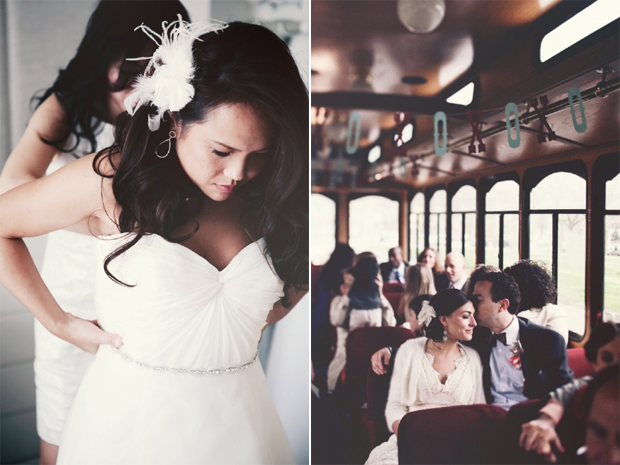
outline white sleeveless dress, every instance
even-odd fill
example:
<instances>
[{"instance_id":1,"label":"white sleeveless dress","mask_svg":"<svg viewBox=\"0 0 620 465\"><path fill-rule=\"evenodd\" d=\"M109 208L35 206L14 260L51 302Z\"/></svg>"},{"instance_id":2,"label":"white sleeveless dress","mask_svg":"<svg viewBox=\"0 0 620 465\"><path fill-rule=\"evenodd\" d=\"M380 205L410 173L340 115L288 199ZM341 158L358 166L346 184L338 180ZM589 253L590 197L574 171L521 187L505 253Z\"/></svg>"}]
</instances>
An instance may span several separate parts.
<instances>
[{"instance_id":1,"label":"white sleeveless dress","mask_svg":"<svg viewBox=\"0 0 620 465\"><path fill-rule=\"evenodd\" d=\"M75 395L86 370L93 359L92 355L53 335L35 319L35 358L34 365L36 392L37 431L40 438L51 444L58 445L64 424ZM43 280L62 309L84 319L95 320L94 295L95 280L94 237L64 230L48 233L41 273ZM92 145L83 139L73 153L58 153L49 167L46 174L50 174L80 157L90 153ZM96 137L98 150L110 146L114 141L113 126L105 122ZM68 144L75 143L71 139Z\"/></svg>"},{"instance_id":2,"label":"white sleeveless dress","mask_svg":"<svg viewBox=\"0 0 620 465\"><path fill-rule=\"evenodd\" d=\"M171 243L156 235L144 236L133 248L111 262L110 270L117 278L134 287L125 287L115 283L97 267L96 306L98 320L103 329L121 335L124 344L120 351L106 345L101 347L86 374L73 404L60 444L58 464L92 465L97 464L254 464L295 463L285 434L268 392L263 370L257 358L257 345L269 311L282 296L283 285L263 254L264 243L262 239L243 248L224 269L219 271L202 257L182 245ZM108 254L133 236L116 235L99 239L97 260L101 263Z\"/></svg>"}]
</instances>

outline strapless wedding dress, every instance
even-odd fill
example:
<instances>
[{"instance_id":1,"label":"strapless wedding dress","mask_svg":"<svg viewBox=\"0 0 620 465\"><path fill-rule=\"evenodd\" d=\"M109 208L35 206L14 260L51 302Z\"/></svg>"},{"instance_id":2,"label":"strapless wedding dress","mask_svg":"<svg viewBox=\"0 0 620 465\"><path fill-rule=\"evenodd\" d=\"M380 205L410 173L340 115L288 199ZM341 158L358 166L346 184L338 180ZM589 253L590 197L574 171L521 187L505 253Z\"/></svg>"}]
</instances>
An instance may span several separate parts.
<instances>
[{"instance_id":1,"label":"strapless wedding dress","mask_svg":"<svg viewBox=\"0 0 620 465\"><path fill-rule=\"evenodd\" d=\"M96 307L99 324L107 331L118 334L124 339L120 351L108 345L101 346L79 389L61 439L58 464L92 465L97 464L250 464L295 463L285 433L269 395L263 371L257 356L257 345L269 311L282 295L282 282L272 270L263 252L265 245L262 239L252 243L240 251L224 269L219 271L205 259L182 245L170 243L155 234L143 237L134 247L111 262L110 271L119 279L132 287L124 287L110 280L99 265L96 278ZM100 239L97 245L98 263L132 235L118 235Z\"/></svg>"}]
</instances>

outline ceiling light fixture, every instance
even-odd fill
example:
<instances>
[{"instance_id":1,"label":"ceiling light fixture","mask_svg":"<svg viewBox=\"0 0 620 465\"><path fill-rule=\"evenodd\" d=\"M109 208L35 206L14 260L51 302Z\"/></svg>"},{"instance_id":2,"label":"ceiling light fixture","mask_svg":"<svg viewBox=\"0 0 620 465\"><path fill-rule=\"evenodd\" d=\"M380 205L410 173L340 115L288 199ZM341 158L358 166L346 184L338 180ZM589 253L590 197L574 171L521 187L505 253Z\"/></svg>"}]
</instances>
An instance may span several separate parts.
<instances>
[{"instance_id":1,"label":"ceiling light fixture","mask_svg":"<svg viewBox=\"0 0 620 465\"><path fill-rule=\"evenodd\" d=\"M402 24L410 31L416 33L428 33L434 31L441 23L445 15L445 0L398 0L397 5L397 11L398 17Z\"/></svg>"}]
</instances>

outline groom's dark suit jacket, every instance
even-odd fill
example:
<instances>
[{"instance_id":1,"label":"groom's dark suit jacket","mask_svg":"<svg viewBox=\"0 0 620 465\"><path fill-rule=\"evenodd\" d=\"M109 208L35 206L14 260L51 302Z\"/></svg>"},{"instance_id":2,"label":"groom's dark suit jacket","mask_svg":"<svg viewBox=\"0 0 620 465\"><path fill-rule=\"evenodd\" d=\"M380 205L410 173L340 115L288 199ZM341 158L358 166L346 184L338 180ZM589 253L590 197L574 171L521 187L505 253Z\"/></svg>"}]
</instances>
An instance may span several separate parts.
<instances>
[{"instance_id":1,"label":"groom's dark suit jacket","mask_svg":"<svg viewBox=\"0 0 620 465\"><path fill-rule=\"evenodd\" d=\"M573 374L568 366L567 355L564 338L557 332L530 322L526 319L518 318L519 324L519 337L523 351L521 355L522 370L524 377L524 389L523 394L530 399L539 398L551 391L567 383L573 379ZM485 395L488 403L492 403L491 384L490 356L492 347L490 341L491 333L489 329L478 326L474 330L474 336L469 345L475 348L480 355L483 367L483 379Z\"/></svg>"}]
</instances>

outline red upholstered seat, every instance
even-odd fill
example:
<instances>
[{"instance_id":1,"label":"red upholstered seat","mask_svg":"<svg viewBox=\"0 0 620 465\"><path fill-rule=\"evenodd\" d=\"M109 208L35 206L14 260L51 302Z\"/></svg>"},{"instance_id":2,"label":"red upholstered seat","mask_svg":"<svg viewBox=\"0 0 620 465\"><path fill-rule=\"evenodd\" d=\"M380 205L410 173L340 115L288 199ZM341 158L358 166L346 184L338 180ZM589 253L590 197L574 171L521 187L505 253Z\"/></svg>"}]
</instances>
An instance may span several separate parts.
<instances>
[{"instance_id":1,"label":"red upholstered seat","mask_svg":"<svg viewBox=\"0 0 620 465\"><path fill-rule=\"evenodd\" d=\"M385 415L385 409L388 395L391 376L391 371L384 375L376 375L370 366L367 372L366 398L367 400L367 428L369 436L371 448L375 447L388 439L390 435L386 422Z\"/></svg>"},{"instance_id":2,"label":"red upholstered seat","mask_svg":"<svg viewBox=\"0 0 620 465\"><path fill-rule=\"evenodd\" d=\"M569 367L571 368L574 373L574 378L579 378L585 376L594 376L594 369L591 363L587 360L585 356L585 352L583 348L571 348L567 350Z\"/></svg>"},{"instance_id":3,"label":"red upholstered seat","mask_svg":"<svg viewBox=\"0 0 620 465\"><path fill-rule=\"evenodd\" d=\"M347 356L346 365L346 383L348 387L363 387L366 382L366 377L367 371L370 366L370 358L376 351L384 347L393 346L399 346L407 340L413 338L413 333L408 329L400 327L367 327L353 330L349 333L346 344L346 352Z\"/></svg>"},{"instance_id":4,"label":"red upholstered seat","mask_svg":"<svg viewBox=\"0 0 620 465\"><path fill-rule=\"evenodd\" d=\"M346 351L347 357L345 370L344 387L348 396L352 399L357 399L357 405L361 406L367 399L365 390L366 384L367 370L371 367L370 358L375 352L384 347L399 346L405 341L414 337L413 333L408 329L400 327L368 327L353 330L348 334ZM378 422L369 419L364 414L364 422L369 438L369 442L372 447L376 444L375 429L385 425L385 420Z\"/></svg>"},{"instance_id":5,"label":"red upholstered seat","mask_svg":"<svg viewBox=\"0 0 620 465\"><path fill-rule=\"evenodd\" d=\"M396 315L396 312L398 308L402 294L401 292L386 292L388 293L384 293L384 294L386 298L389 302L393 309Z\"/></svg>"},{"instance_id":6,"label":"red upholstered seat","mask_svg":"<svg viewBox=\"0 0 620 465\"><path fill-rule=\"evenodd\" d=\"M494 405L479 404L481 405L457 406L423 410L407 413L400 423L398 439L399 463L404 464L493 464L512 463L510 453L506 446L507 426L507 411Z\"/></svg>"},{"instance_id":7,"label":"red upholstered seat","mask_svg":"<svg viewBox=\"0 0 620 465\"><path fill-rule=\"evenodd\" d=\"M383 290L384 294L386 293L397 292L401 292L401 294L404 290L404 288L403 284L395 282L391 282L389 283L384 283L383 286Z\"/></svg>"}]
</instances>

